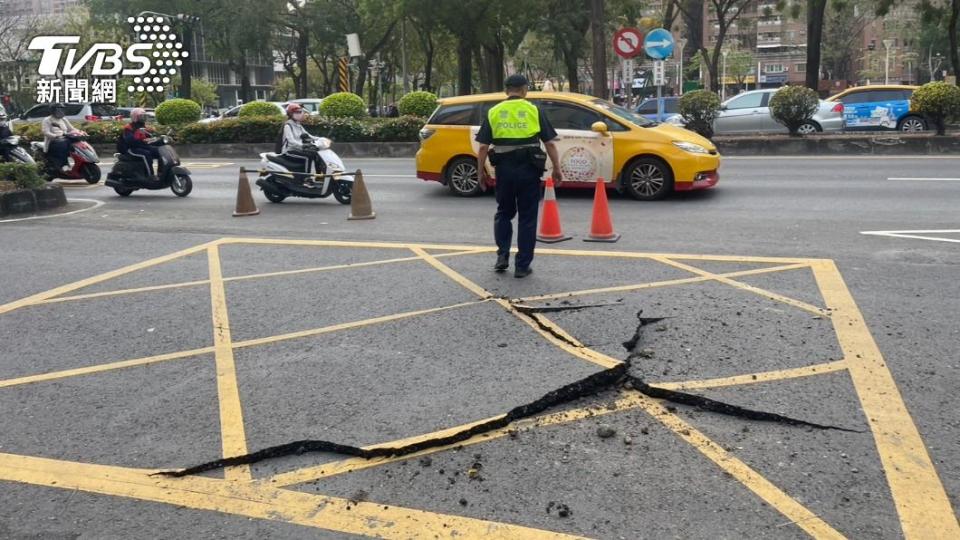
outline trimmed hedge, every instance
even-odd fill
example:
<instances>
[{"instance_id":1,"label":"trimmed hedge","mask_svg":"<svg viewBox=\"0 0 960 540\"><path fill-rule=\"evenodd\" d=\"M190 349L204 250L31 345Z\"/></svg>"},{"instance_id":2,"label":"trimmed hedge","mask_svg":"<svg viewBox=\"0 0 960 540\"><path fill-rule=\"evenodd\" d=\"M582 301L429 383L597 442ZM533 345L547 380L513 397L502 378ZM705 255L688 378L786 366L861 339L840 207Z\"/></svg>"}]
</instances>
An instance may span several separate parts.
<instances>
[{"instance_id":1,"label":"trimmed hedge","mask_svg":"<svg viewBox=\"0 0 960 540\"><path fill-rule=\"evenodd\" d=\"M156 107L155 112L157 120L160 124L169 125L180 125L200 120L201 116L201 109L200 105L193 101L188 99L175 98L162 102Z\"/></svg>"},{"instance_id":2,"label":"trimmed hedge","mask_svg":"<svg viewBox=\"0 0 960 540\"><path fill-rule=\"evenodd\" d=\"M255 116L251 117L225 119L207 123L193 123L175 127L150 124L149 128L159 135L169 135L179 144L236 143L275 143L285 118L281 117ZM311 134L330 138L340 142L417 142L419 131L425 123L425 118L410 116L394 118L367 118L363 119L311 117L305 118L304 125ZM89 133L88 141L92 144L113 144L118 140L125 122L85 122L76 127ZM27 142L44 140L38 123L32 124L16 124L13 131Z\"/></svg>"},{"instance_id":3,"label":"trimmed hedge","mask_svg":"<svg viewBox=\"0 0 960 540\"><path fill-rule=\"evenodd\" d=\"M436 108L438 103L436 95L430 92L422 91L415 91L407 94L401 98L398 104L398 109L401 115L410 115L415 116L428 117L433 113Z\"/></svg>"},{"instance_id":4,"label":"trimmed hedge","mask_svg":"<svg viewBox=\"0 0 960 540\"><path fill-rule=\"evenodd\" d=\"M320 113L325 116L337 118L361 118L367 115L366 107L365 103L361 97L355 94L348 92L339 92L330 95L323 99L320 105Z\"/></svg>"},{"instance_id":5,"label":"trimmed hedge","mask_svg":"<svg viewBox=\"0 0 960 540\"><path fill-rule=\"evenodd\" d=\"M686 129L693 131L709 139L713 137L713 123L719 115L720 99L717 94L706 90L696 90L684 94L678 102L678 111L684 119Z\"/></svg>"},{"instance_id":6,"label":"trimmed hedge","mask_svg":"<svg viewBox=\"0 0 960 540\"><path fill-rule=\"evenodd\" d=\"M819 97L815 90L801 86L787 86L774 93L769 102L770 116L778 123L788 128L790 136L799 136L798 130L804 124L810 121L817 111L819 106Z\"/></svg>"},{"instance_id":7,"label":"trimmed hedge","mask_svg":"<svg viewBox=\"0 0 960 540\"><path fill-rule=\"evenodd\" d=\"M39 173L38 167L32 164L16 163L0 163L0 180L9 181L13 182L18 188L22 189L37 188L42 186L46 183Z\"/></svg>"},{"instance_id":8,"label":"trimmed hedge","mask_svg":"<svg viewBox=\"0 0 960 540\"><path fill-rule=\"evenodd\" d=\"M946 122L951 120L960 118L960 87L941 81L924 84L911 95L911 109L925 115L933 122L937 130L937 135L941 136L945 135Z\"/></svg>"},{"instance_id":9,"label":"trimmed hedge","mask_svg":"<svg viewBox=\"0 0 960 540\"><path fill-rule=\"evenodd\" d=\"M283 117L283 114L277 106L271 103L254 101L242 105L238 114L239 117Z\"/></svg>"}]
</instances>

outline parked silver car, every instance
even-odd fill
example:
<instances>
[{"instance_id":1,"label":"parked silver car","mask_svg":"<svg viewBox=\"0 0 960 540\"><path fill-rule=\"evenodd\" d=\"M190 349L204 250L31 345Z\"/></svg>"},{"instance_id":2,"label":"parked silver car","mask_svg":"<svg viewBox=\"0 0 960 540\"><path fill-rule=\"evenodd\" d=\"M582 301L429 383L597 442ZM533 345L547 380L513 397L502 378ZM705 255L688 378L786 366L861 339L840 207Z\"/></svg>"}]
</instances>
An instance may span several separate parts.
<instances>
[{"instance_id":1,"label":"parked silver car","mask_svg":"<svg viewBox=\"0 0 960 540\"><path fill-rule=\"evenodd\" d=\"M719 116L714 122L714 133L720 135L742 133L786 133L786 128L774 120L770 113L769 100L780 88L771 88L744 92L723 102ZM820 100L819 109L809 122L801 126L799 133L804 134L819 132L835 132L844 130L844 110L842 104Z\"/></svg>"},{"instance_id":2,"label":"parked silver car","mask_svg":"<svg viewBox=\"0 0 960 540\"><path fill-rule=\"evenodd\" d=\"M82 104L64 104L65 117L74 125L84 122L104 120L123 120L122 113L113 105L101 103L86 103ZM38 123L51 114L51 107L49 103L35 105L20 115L19 119L26 123Z\"/></svg>"}]
</instances>

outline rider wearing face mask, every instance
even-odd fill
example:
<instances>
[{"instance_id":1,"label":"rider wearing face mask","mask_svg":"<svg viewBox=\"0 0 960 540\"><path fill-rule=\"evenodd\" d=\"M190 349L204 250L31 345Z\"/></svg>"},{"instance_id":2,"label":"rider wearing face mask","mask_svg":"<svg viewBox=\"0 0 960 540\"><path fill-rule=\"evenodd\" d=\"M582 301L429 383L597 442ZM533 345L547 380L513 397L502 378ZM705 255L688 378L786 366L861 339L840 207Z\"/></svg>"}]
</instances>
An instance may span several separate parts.
<instances>
[{"instance_id":1,"label":"rider wearing face mask","mask_svg":"<svg viewBox=\"0 0 960 540\"><path fill-rule=\"evenodd\" d=\"M42 121L41 127L44 138L44 152L58 171L66 165L70 146L70 142L64 135L78 132L65 117L64 104L55 102L51 107L51 114Z\"/></svg>"},{"instance_id":2,"label":"rider wearing face mask","mask_svg":"<svg viewBox=\"0 0 960 540\"><path fill-rule=\"evenodd\" d=\"M311 135L304 129L302 122L307 114L299 104L291 103L286 108L288 119L283 125L278 152L291 156L299 157L314 162L313 171L320 174L325 173L326 166L315 148L304 146L319 143L319 138Z\"/></svg>"},{"instance_id":3,"label":"rider wearing face mask","mask_svg":"<svg viewBox=\"0 0 960 540\"><path fill-rule=\"evenodd\" d=\"M142 108L134 108L130 113L131 122L125 126L117 144L117 152L135 156L143 159L148 176L151 180L156 181L157 177L153 171L153 161L159 158L159 151L156 147L149 145L148 140L154 136L146 127L146 111Z\"/></svg>"}]
</instances>

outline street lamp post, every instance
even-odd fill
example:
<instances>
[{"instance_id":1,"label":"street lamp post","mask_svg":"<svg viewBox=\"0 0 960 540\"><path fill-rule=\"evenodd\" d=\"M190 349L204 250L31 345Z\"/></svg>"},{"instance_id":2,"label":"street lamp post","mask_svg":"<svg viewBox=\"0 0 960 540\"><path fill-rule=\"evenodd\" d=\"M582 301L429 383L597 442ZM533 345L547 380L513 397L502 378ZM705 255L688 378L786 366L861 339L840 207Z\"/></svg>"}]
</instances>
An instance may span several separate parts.
<instances>
[{"instance_id":1,"label":"street lamp post","mask_svg":"<svg viewBox=\"0 0 960 540\"><path fill-rule=\"evenodd\" d=\"M721 88L721 101L725 100L726 77L727 57L729 53L729 50L725 49L722 52L723 63L722 64L722 74L720 82Z\"/></svg>"},{"instance_id":2,"label":"street lamp post","mask_svg":"<svg viewBox=\"0 0 960 540\"><path fill-rule=\"evenodd\" d=\"M687 38L680 38L677 42L679 46L679 58L678 81L678 90L677 95L683 95L683 52L685 45L687 42Z\"/></svg>"},{"instance_id":3,"label":"street lamp post","mask_svg":"<svg viewBox=\"0 0 960 540\"><path fill-rule=\"evenodd\" d=\"M193 24L200 21L200 17L181 13L174 15L147 10L139 12L138 17L146 15L158 16L183 23L185 30L182 37L183 42L182 65L180 66L181 78L181 83L179 91L181 98L190 99L192 92L192 86L191 82L192 76L193 32Z\"/></svg>"},{"instance_id":4,"label":"street lamp post","mask_svg":"<svg viewBox=\"0 0 960 540\"><path fill-rule=\"evenodd\" d=\"M381 80L380 73L386 65L386 62L380 60L379 52L375 59L370 63L369 68L372 77L374 78L375 84L374 88L376 93L376 97L374 101L374 105L376 108L377 117L381 116L382 112Z\"/></svg>"},{"instance_id":5,"label":"street lamp post","mask_svg":"<svg viewBox=\"0 0 960 540\"><path fill-rule=\"evenodd\" d=\"M889 69L890 53L890 49L893 47L894 41L893 39L884 39L882 41L884 46L886 50L885 69L885 84L889 84Z\"/></svg>"}]
</instances>

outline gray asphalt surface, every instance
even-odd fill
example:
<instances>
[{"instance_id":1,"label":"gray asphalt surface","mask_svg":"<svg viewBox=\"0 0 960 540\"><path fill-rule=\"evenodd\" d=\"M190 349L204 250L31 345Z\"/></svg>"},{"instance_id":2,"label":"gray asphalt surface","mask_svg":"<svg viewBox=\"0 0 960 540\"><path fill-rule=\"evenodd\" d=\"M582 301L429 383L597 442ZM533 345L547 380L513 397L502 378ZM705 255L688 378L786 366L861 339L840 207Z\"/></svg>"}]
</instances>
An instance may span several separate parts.
<instances>
[{"instance_id":1,"label":"gray asphalt surface","mask_svg":"<svg viewBox=\"0 0 960 540\"><path fill-rule=\"evenodd\" d=\"M889 177L956 178L960 158L725 158L718 188L643 204L613 193L610 204L619 244L582 243L591 219L592 192L559 191L564 230L578 237L556 249L833 259L857 304L906 402L955 511L960 507L960 423L956 387L960 380L959 243L860 234L864 231L960 230L960 181L900 181ZM808 534L640 408L612 413L606 406L623 395L613 389L563 407L593 409L597 416L550 426L524 427L514 436L432 454L429 465L416 458L291 485L288 489L598 538L795 538ZM482 303L390 322L238 349L233 353L249 449L318 437L358 446L392 441L494 416L601 369L550 345L529 327L492 303ZM145 469L186 466L221 457L217 380L213 351L183 359L62 379L3 387L4 380L214 345L209 284L24 307L0 315L0 453ZM259 217L232 218L239 166L254 167L257 161L196 160L194 193L182 200L163 190L119 198L107 187L67 187L71 210L91 209L70 215L1 224L0 304L223 237L462 244L483 247L492 244L493 195L462 200L438 184L417 180L412 159L346 159L348 167L363 169L378 219L347 222L348 208L332 200L291 199L271 205L254 186ZM843 357L829 320L743 290L708 282L570 299L612 306L548 315L556 324L591 348L621 360L628 354L620 344L636 330L636 315L671 317L644 332L642 346L651 354L632 370L650 382L677 382L802 367ZM901 538L901 526L871 434L813 430L723 416L678 405L675 413L840 532L851 538ZM226 282L231 337L236 342L475 300L476 296L421 261ZM259 519L81 491L0 481L0 538L353 538L348 534ZM439 259L495 295L511 298L690 277L688 272L651 261L539 255L528 280L490 273L490 253ZM869 429L850 376L843 370L829 375L691 391L730 403L858 430ZM411 256L406 249L229 244L220 247L224 278ZM203 252L70 292L81 294L208 279L207 257ZM809 268L735 278L816 306L825 305ZM308 454L255 465L256 479L337 460L330 454ZM735 261L684 261L709 272L734 272L764 264ZM617 430L609 440L596 436L600 422ZM568 505L571 515L559 517L558 504ZM960 240L960 233L928 234ZM480 462L480 478L467 478Z\"/></svg>"}]
</instances>

